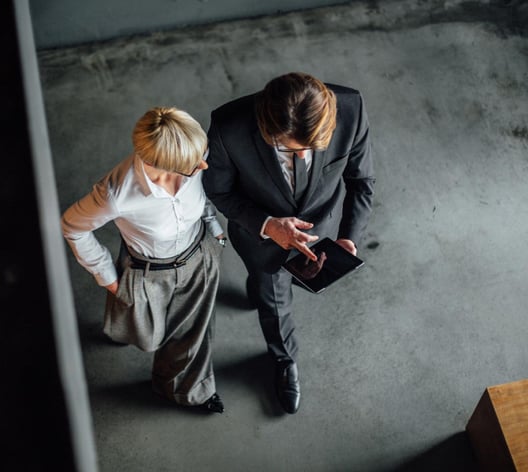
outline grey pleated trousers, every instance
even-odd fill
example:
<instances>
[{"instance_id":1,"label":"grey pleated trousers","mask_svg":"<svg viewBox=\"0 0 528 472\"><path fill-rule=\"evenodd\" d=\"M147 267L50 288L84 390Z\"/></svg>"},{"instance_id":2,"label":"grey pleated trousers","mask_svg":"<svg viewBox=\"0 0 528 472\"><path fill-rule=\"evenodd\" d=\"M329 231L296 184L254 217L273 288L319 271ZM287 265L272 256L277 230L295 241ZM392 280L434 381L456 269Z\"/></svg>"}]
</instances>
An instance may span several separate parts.
<instances>
[{"instance_id":1,"label":"grey pleated trousers","mask_svg":"<svg viewBox=\"0 0 528 472\"><path fill-rule=\"evenodd\" d=\"M152 369L152 385L155 392L181 405L196 405L205 402L216 390L212 359L212 349L214 329L214 306L219 280L219 260L222 247L210 234L206 233L197 252L182 267L157 271L130 268L130 258L126 250L121 252L118 263L118 270L123 270L116 296L109 294L107 298L104 332L116 341L132 344L147 352L155 351ZM150 262L165 262L152 258Z\"/></svg>"}]
</instances>

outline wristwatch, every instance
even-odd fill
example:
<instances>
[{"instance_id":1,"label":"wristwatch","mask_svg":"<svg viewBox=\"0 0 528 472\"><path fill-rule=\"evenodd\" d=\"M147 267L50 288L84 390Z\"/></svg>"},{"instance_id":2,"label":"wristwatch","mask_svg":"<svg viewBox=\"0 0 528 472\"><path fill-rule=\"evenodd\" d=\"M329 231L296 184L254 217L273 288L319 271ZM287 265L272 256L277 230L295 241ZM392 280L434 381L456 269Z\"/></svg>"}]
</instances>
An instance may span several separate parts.
<instances>
[{"instance_id":1,"label":"wristwatch","mask_svg":"<svg viewBox=\"0 0 528 472\"><path fill-rule=\"evenodd\" d=\"M219 244L223 246L224 247L226 247L227 243L227 238L225 237L221 238L218 238L218 240Z\"/></svg>"}]
</instances>

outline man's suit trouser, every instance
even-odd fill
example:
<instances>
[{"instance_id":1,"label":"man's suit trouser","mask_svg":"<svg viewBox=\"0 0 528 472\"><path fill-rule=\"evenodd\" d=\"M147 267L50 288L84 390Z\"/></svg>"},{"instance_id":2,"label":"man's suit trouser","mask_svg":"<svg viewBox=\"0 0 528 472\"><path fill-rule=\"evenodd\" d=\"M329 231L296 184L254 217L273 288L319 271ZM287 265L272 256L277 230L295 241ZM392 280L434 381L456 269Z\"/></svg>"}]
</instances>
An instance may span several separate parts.
<instances>
[{"instance_id":1,"label":"man's suit trouser","mask_svg":"<svg viewBox=\"0 0 528 472\"><path fill-rule=\"evenodd\" d=\"M298 347L295 335L295 327L292 310L293 299L292 290L292 279L290 274L283 269L270 273L263 270L262 261L263 253L247 231L229 221L228 230L231 243L245 265L249 275L248 282L248 295L257 308L262 331L267 344L269 354L276 360L296 360Z\"/></svg>"},{"instance_id":2,"label":"man's suit trouser","mask_svg":"<svg viewBox=\"0 0 528 472\"><path fill-rule=\"evenodd\" d=\"M290 274L283 269L273 274L253 270L246 264L249 274L248 286L250 294L248 294L257 307L260 325L268 347L268 351L275 360L295 360L298 349L297 341L295 335L295 326L292 311L292 279Z\"/></svg>"}]
</instances>

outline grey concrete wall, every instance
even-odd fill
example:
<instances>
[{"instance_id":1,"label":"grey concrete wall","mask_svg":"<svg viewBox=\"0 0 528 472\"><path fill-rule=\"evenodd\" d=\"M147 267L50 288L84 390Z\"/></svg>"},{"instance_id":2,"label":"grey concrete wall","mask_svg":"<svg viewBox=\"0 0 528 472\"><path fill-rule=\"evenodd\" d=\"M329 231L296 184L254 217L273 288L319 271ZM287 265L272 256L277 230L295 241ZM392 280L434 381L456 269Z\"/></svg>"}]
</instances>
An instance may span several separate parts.
<instances>
[{"instance_id":1,"label":"grey concrete wall","mask_svg":"<svg viewBox=\"0 0 528 472\"><path fill-rule=\"evenodd\" d=\"M30 0L31 13L34 26L35 41L37 49L45 49L76 45L84 43L171 29L192 25L204 24L234 19L247 18L352 2L338 0L161 0L139 1L131 2L127 0L92 0L88 2L67 0Z\"/></svg>"}]
</instances>

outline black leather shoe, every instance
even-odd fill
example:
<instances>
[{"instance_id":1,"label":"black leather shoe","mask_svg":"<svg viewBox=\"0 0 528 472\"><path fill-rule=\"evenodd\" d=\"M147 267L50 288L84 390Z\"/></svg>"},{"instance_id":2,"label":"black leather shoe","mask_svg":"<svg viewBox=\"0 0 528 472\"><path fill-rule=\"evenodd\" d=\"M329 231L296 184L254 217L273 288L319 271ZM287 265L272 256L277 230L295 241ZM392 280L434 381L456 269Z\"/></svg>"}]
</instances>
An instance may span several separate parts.
<instances>
[{"instance_id":1,"label":"black leather shoe","mask_svg":"<svg viewBox=\"0 0 528 472\"><path fill-rule=\"evenodd\" d=\"M217 413L223 413L224 411L224 405L221 399L217 393L214 393L206 402L201 405L199 405L200 408L206 411Z\"/></svg>"},{"instance_id":2,"label":"black leather shoe","mask_svg":"<svg viewBox=\"0 0 528 472\"><path fill-rule=\"evenodd\" d=\"M299 407L300 401L300 386L298 378L298 371L296 363L292 361L280 361L276 363L276 387L278 399L284 411L290 414L296 413Z\"/></svg>"}]
</instances>

